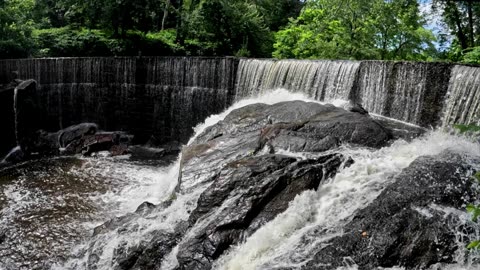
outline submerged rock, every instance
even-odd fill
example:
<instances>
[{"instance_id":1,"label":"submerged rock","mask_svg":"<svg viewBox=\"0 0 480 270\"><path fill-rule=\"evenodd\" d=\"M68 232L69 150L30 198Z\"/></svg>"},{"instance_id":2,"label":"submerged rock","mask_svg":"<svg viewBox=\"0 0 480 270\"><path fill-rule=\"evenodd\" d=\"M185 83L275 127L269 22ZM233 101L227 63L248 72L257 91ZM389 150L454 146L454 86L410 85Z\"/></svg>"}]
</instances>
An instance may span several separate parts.
<instances>
[{"instance_id":1,"label":"submerged rock","mask_svg":"<svg viewBox=\"0 0 480 270\"><path fill-rule=\"evenodd\" d=\"M128 147L131 143L133 137L123 132L98 132L98 126L93 123L82 123L77 125L71 126L57 132L47 132L43 130L39 130L22 140L25 145L14 148L4 160L5 163L15 163L37 157L63 155L70 155L79 154L90 155L95 152L108 151L114 156L128 154Z\"/></svg>"},{"instance_id":2,"label":"submerged rock","mask_svg":"<svg viewBox=\"0 0 480 270\"><path fill-rule=\"evenodd\" d=\"M355 214L352 220L345 226L343 235L322 244L312 256L311 260L301 269L336 269L344 265L344 259L349 257L352 264L356 264L359 269L375 269L379 267L390 267L399 266L408 269L426 269L437 263L454 263L457 249L455 230L448 224L460 224L458 216L453 213L465 207L466 203L474 200L474 193L472 188L473 180L469 177L472 169L460 155L449 152L445 152L437 156L428 156L420 157L395 178L394 182L390 185L369 205Z\"/></svg>"}]
</instances>

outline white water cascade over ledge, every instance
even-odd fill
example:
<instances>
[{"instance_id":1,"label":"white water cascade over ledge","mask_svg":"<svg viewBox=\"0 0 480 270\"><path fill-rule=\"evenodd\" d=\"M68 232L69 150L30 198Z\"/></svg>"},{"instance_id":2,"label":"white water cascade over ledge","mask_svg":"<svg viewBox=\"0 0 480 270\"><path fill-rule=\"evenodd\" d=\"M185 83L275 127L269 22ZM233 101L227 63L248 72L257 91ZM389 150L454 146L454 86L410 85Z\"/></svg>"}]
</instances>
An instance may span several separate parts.
<instances>
[{"instance_id":1,"label":"white water cascade over ledge","mask_svg":"<svg viewBox=\"0 0 480 270\"><path fill-rule=\"evenodd\" d=\"M232 248L214 264L214 269L256 269L299 268L307 262L309 252L324 241L342 234L342 227L355 212L372 202L400 171L405 168L415 159L424 155L435 155L447 149L452 149L467 156L480 156L480 146L467 138L449 134L439 131L430 131L425 135L410 142L399 140L387 147L377 150L344 146L339 151L345 155L355 157L356 162L319 187L318 191L307 191L296 197L287 210L265 225L239 245ZM171 230L179 223L188 219L189 213L195 208L197 199L207 186L201 184L186 194L179 194L170 206L159 212L154 212L131 223L134 233L118 234L114 231L96 237L95 243L104 250L98 264L99 269L110 269L114 250L121 242L133 246L143 240L149 239L149 233L158 229ZM121 205L117 211L117 215L125 214L132 210L135 205L144 200L159 202L168 198L178 181L178 161L169 170L157 173L154 182L133 181L130 187L118 192L100 196L94 200L117 201ZM298 100L317 102L300 93L292 93L285 90L267 91L256 98L241 100L219 115L210 116L205 122L195 128L195 133L190 142L207 128L221 121L232 111L250 104L259 103L272 104L285 101ZM458 209L439 209L447 215L456 215L462 223L456 224L446 224L457 235L458 249L456 260L461 263L432 269L478 269L469 265L473 257L468 257L464 249L468 240L458 228L471 223L469 215ZM55 269L84 269L88 258L85 250L91 242L91 238L87 243L77 246L78 258L63 264L57 265ZM178 249L174 248L161 265L160 269L175 269L178 263L176 257ZM301 159L309 153L293 153L286 150L281 154L294 156ZM424 209L416 209L423 214L428 215L438 206L432 205ZM357 269L354 262L345 259L345 269ZM145 190L164 191L152 198L151 193L144 193ZM339 100L334 103L340 107L349 103ZM108 170L117 170L114 163ZM198 183L202 182L202 176L198 176ZM126 178L133 174L126 173ZM319 236L318 231L324 231ZM474 234L479 235L480 230Z\"/></svg>"},{"instance_id":2,"label":"white water cascade over ledge","mask_svg":"<svg viewBox=\"0 0 480 270\"><path fill-rule=\"evenodd\" d=\"M18 258L11 258L12 252L37 248L50 249L49 255L62 257L53 264L53 269L86 269L93 259L97 269L121 269L113 261L120 246L125 250L132 249L143 241L150 241L156 231L174 232L175 228L187 220L196 207L198 199L212 182L205 182L207 175L199 174L184 192L178 192L181 155L176 162L166 167L149 166L129 162L125 157L82 159L82 165L53 170L36 176L47 184L48 191L30 183L27 175L20 176L20 180L3 187L4 195L0 198L1 224L26 241L11 243L0 250L0 269L44 269L39 262L23 262ZM438 126L445 128L455 123L478 123L480 108L480 69L466 66L453 66L445 94L446 98L435 110L426 106L431 100L430 88L433 82L429 81L427 65L418 64L413 68L407 64L398 66L388 62L363 63L347 61L246 60L240 60L235 87L235 103L220 114L212 115L195 128L189 144L210 127L225 119L232 111L256 103L274 104L295 100L325 104L330 103L347 109L357 102L375 117L389 117L405 123L423 125L426 117L438 111ZM341 170L333 177L322 183L316 191L306 191L295 197L286 210L236 245L231 247L213 263L213 269L301 269L311 260L310 256L319 246L344 233L344 227L358 211L372 203L400 172L420 156L441 154L445 149L460 153L476 169L480 170L480 165L474 157L480 157L480 145L470 138L437 129L431 129L423 135L412 140L400 139L381 149L362 148L345 145L332 151L353 158L356 163ZM480 238L480 228L463 209L445 208L433 204L414 210L427 217L437 212L456 217L456 223L446 224L456 237L455 264L435 265L430 269L478 269L478 254L468 254L464 247L471 241ZM78 214L74 211L65 218L59 218L52 213L50 226L42 227L40 222L27 228L18 226L28 219L41 219L41 211L32 214L32 208L57 210L72 203L78 204ZM92 188L82 193L55 193L56 185L61 185L62 177L70 177L82 185ZM159 269L177 269L180 240L159 265ZM133 217L129 216L145 200L154 204L170 203L148 214ZM114 218L123 216L123 230L105 228L92 235L94 228ZM300 160L319 155L314 153L297 153L284 148L279 154L295 157ZM359 269L355 261L345 257L342 269ZM62 236L69 234L82 235L80 240ZM464 227L475 228L466 234ZM88 216L82 216L87 208ZM396 266L389 269L404 269Z\"/></svg>"}]
</instances>

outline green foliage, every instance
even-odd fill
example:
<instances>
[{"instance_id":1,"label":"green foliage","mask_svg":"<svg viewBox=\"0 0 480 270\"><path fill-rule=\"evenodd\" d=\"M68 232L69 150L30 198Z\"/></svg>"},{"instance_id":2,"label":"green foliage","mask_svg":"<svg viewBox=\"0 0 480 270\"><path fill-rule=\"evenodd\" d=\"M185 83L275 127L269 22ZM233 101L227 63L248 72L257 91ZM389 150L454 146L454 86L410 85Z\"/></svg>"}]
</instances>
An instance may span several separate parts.
<instances>
[{"instance_id":1,"label":"green foliage","mask_svg":"<svg viewBox=\"0 0 480 270\"><path fill-rule=\"evenodd\" d=\"M188 8L193 9L189 14L184 16L184 30L183 34L186 41L186 49L189 54L195 55L202 54L225 55L233 55L238 52L242 51L253 56L263 56L267 57L271 55L272 37L259 12L257 6L247 1L237 0L202 0L195 7L189 6Z\"/></svg>"},{"instance_id":2,"label":"green foliage","mask_svg":"<svg viewBox=\"0 0 480 270\"><path fill-rule=\"evenodd\" d=\"M480 182L480 172L478 172L474 174L473 177L476 181Z\"/></svg>"},{"instance_id":3,"label":"green foliage","mask_svg":"<svg viewBox=\"0 0 480 270\"><path fill-rule=\"evenodd\" d=\"M476 222L477 221L479 216L480 216L480 207L470 204L466 207L467 212L469 212L472 216L472 221Z\"/></svg>"},{"instance_id":4,"label":"green foliage","mask_svg":"<svg viewBox=\"0 0 480 270\"><path fill-rule=\"evenodd\" d=\"M288 23L290 18L294 18L298 16L304 4L304 1L292 0L254 0L253 2L257 5L259 12L263 18L267 27L273 31L277 31Z\"/></svg>"},{"instance_id":5,"label":"green foliage","mask_svg":"<svg viewBox=\"0 0 480 270\"><path fill-rule=\"evenodd\" d=\"M143 0L105 0L100 2L93 0L0 0L0 57L7 58L34 56L49 56L146 55L227 55L270 57L273 49L273 32L287 23L289 17L297 17L304 0Z\"/></svg>"},{"instance_id":6,"label":"green foliage","mask_svg":"<svg viewBox=\"0 0 480 270\"><path fill-rule=\"evenodd\" d=\"M30 36L33 28L33 22L30 18L29 15L33 9L34 5L34 0L0 0L0 58L10 58L25 57L29 55L33 46Z\"/></svg>"},{"instance_id":7,"label":"green foliage","mask_svg":"<svg viewBox=\"0 0 480 270\"><path fill-rule=\"evenodd\" d=\"M475 47L471 49L466 53L463 56L462 62L472 64L480 64L480 45L479 47Z\"/></svg>"},{"instance_id":8,"label":"green foliage","mask_svg":"<svg viewBox=\"0 0 480 270\"><path fill-rule=\"evenodd\" d=\"M468 246L467 244L467 249L479 249L480 247L480 241L478 240L474 241L472 241Z\"/></svg>"},{"instance_id":9,"label":"green foliage","mask_svg":"<svg viewBox=\"0 0 480 270\"><path fill-rule=\"evenodd\" d=\"M424 22L419 14L418 3L414 0L394 0L390 1L374 0L312 0L305 7L298 18L291 21L287 28L276 33L275 51L273 55L278 58L291 58L357 59L428 60L431 53L435 51L433 44L435 38L432 32L423 28Z\"/></svg>"},{"instance_id":10,"label":"green foliage","mask_svg":"<svg viewBox=\"0 0 480 270\"><path fill-rule=\"evenodd\" d=\"M112 56L135 55L174 55L182 53L182 48L174 43L175 30L165 30L160 32L143 34L137 31L127 31L125 39L111 37L107 32L101 30L83 29L72 29L68 27L63 28L55 28L39 30L34 31L34 38L37 48L37 56L41 57L46 56L60 57L65 56Z\"/></svg>"},{"instance_id":11,"label":"green foliage","mask_svg":"<svg viewBox=\"0 0 480 270\"><path fill-rule=\"evenodd\" d=\"M477 222L480 215L480 206L477 205L477 206L470 204L466 207L467 212L471 214L472 216L472 221ZM478 249L480 246L480 240L476 240L474 241L473 241L467 245L467 249ZM475 176L476 176L479 174L477 173ZM477 177L476 179L478 179Z\"/></svg>"},{"instance_id":12,"label":"green foliage","mask_svg":"<svg viewBox=\"0 0 480 270\"><path fill-rule=\"evenodd\" d=\"M461 134L468 133L475 133L480 131L480 126L475 125L471 125L457 124L458 125L454 125L454 128L458 130Z\"/></svg>"}]
</instances>

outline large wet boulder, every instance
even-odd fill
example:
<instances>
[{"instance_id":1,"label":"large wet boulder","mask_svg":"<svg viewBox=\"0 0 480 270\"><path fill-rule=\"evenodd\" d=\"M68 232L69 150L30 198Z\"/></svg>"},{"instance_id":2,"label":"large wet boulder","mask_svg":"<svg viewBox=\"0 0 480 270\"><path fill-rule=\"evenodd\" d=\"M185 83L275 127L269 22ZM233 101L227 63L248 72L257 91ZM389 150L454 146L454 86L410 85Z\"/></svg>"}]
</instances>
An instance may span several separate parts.
<instances>
[{"instance_id":1,"label":"large wet boulder","mask_svg":"<svg viewBox=\"0 0 480 270\"><path fill-rule=\"evenodd\" d=\"M184 148L182 159L182 172L179 190L190 190L203 182L198 180L198 175L202 175L204 179L210 178L225 164L240 158L261 153L276 153L283 150L294 152L311 152L318 153L336 148L343 144L376 148L386 145L391 137L390 132L366 114L350 112L332 105L322 105L317 103L298 101L290 101L272 105L262 104L255 104L243 107L232 112L222 121L208 128L201 134L188 146Z\"/></svg>"},{"instance_id":2,"label":"large wet boulder","mask_svg":"<svg viewBox=\"0 0 480 270\"><path fill-rule=\"evenodd\" d=\"M189 220L190 224L193 228L180 245L177 258L181 269L211 269L211 263L221 255L231 246L237 244L280 213L286 210L289 204L297 195L306 190L317 188L322 181L336 174L337 170L344 164L349 164L342 155L332 154L315 159L301 160L291 157L280 155L265 155L240 159L226 165L214 179L212 184L203 192L198 200L196 209L191 213Z\"/></svg>"},{"instance_id":3,"label":"large wet boulder","mask_svg":"<svg viewBox=\"0 0 480 270\"><path fill-rule=\"evenodd\" d=\"M342 167L350 165L353 160L333 151L343 144L377 148L386 145L390 138L390 133L366 114L351 112L333 106L299 101L293 101L273 105L253 104L231 112L224 120L208 128L182 150L179 180L175 197L182 198L188 216L172 229L150 231L134 244L115 243L110 265L115 269L154 269L159 267L166 255L176 246L178 269L210 269L213 261L223 254L232 246L240 243L262 226L287 209L290 202L302 192L318 188L322 181L334 176ZM137 235L145 216L136 214L135 218L119 219L101 229L89 251L89 268L94 269L105 262L98 261L106 247L104 241L113 237L121 238L129 234ZM160 213L164 207L148 206L150 216ZM291 156L288 151L305 153L308 157ZM135 225L137 217L140 224Z\"/></svg>"},{"instance_id":4,"label":"large wet boulder","mask_svg":"<svg viewBox=\"0 0 480 270\"><path fill-rule=\"evenodd\" d=\"M208 128L183 150L180 184L177 191L184 193L200 188L205 188L197 202L197 206L192 213L189 220L192 229L180 244L177 258L181 269L209 269L213 261L221 255L231 246L237 244L286 209L295 196L306 190L316 189L322 180L334 176L338 169L350 162L339 154L321 155L325 151L332 150L344 144L375 148L385 146L391 137L390 132L364 113L350 112L332 105L324 105L300 101L292 101L272 105L254 104L233 111L222 121ZM318 158L299 159L282 155L283 152L301 152L308 153Z\"/></svg>"},{"instance_id":5,"label":"large wet boulder","mask_svg":"<svg viewBox=\"0 0 480 270\"><path fill-rule=\"evenodd\" d=\"M452 228L452 224L462 224L457 213L469 202L475 200L475 193L472 187L472 169L461 155L449 152L445 152L437 156L428 156L420 157L398 175L393 183L384 190L373 203L356 213L352 220L345 226L343 235L334 238L327 242L322 244L312 256L311 260L303 269L336 269L344 265L344 259L349 258L351 263L357 265L359 269L376 269L380 267L389 267L400 266L409 269L426 269L433 265L441 263L454 263L458 244L456 240L457 228ZM463 224L463 229L468 231L468 224Z\"/></svg>"},{"instance_id":6,"label":"large wet boulder","mask_svg":"<svg viewBox=\"0 0 480 270\"><path fill-rule=\"evenodd\" d=\"M3 162L7 165L34 158L49 156L82 154L89 155L97 152L108 151L110 155L123 155L129 153L129 147L133 138L134 137L124 132L99 132L97 124L91 123L82 123L80 124L71 126L56 132L47 132L43 130L38 130L34 133L30 134L28 138L23 139L23 144L15 148L4 158Z\"/></svg>"}]
</instances>

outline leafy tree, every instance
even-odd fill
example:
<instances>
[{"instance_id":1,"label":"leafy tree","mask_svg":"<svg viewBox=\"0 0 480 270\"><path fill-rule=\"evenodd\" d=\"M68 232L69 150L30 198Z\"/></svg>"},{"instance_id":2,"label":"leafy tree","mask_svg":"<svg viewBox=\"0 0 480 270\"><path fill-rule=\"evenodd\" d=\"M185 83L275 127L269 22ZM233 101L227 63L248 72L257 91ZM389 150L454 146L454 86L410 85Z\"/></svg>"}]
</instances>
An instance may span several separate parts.
<instances>
[{"instance_id":1,"label":"leafy tree","mask_svg":"<svg viewBox=\"0 0 480 270\"><path fill-rule=\"evenodd\" d=\"M274 56L281 58L289 57L302 58L353 59L425 59L434 48L432 42L434 38L433 34L422 26L424 22L419 14L418 3L414 0L368 0L311 0L306 6L298 18L290 22L289 26L276 34L276 39Z\"/></svg>"},{"instance_id":2,"label":"leafy tree","mask_svg":"<svg viewBox=\"0 0 480 270\"><path fill-rule=\"evenodd\" d=\"M257 6L260 13L269 29L272 31L277 31L284 26L289 22L289 18L296 18L299 14L305 2L301 0L255 0L254 2Z\"/></svg>"},{"instance_id":3,"label":"leafy tree","mask_svg":"<svg viewBox=\"0 0 480 270\"><path fill-rule=\"evenodd\" d=\"M0 0L0 57L3 58L26 57L30 54L33 44L31 38L31 34L34 22L30 19L34 4L34 0Z\"/></svg>"},{"instance_id":4,"label":"leafy tree","mask_svg":"<svg viewBox=\"0 0 480 270\"><path fill-rule=\"evenodd\" d=\"M470 0L434 0L434 7L442 16L451 35L455 36L457 41L456 45L458 45L463 50L480 45L480 29L478 29L476 20L480 15L480 4L478 1Z\"/></svg>"},{"instance_id":5,"label":"leafy tree","mask_svg":"<svg viewBox=\"0 0 480 270\"><path fill-rule=\"evenodd\" d=\"M435 37L432 32L422 27L426 23L419 13L418 1L414 0L393 0L389 1L377 1L374 11L376 15L375 22L377 41L376 47L380 50L380 59L403 60L427 60L429 53L434 55L435 51L433 43Z\"/></svg>"},{"instance_id":6,"label":"leafy tree","mask_svg":"<svg viewBox=\"0 0 480 270\"><path fill-rule=\"evenodd\" d=\"M267 56L271 55L272 38L269 30L265 25L256 5L247 1L237 0L203 0L198 2L191 0L185 8L187 11L192 10L184 19L183 31L186 45L196 44L201 51L192 53L197 54L234 55L241 52L245 56L249 55L256 56Z\"/></svg>"}]
</instances>

